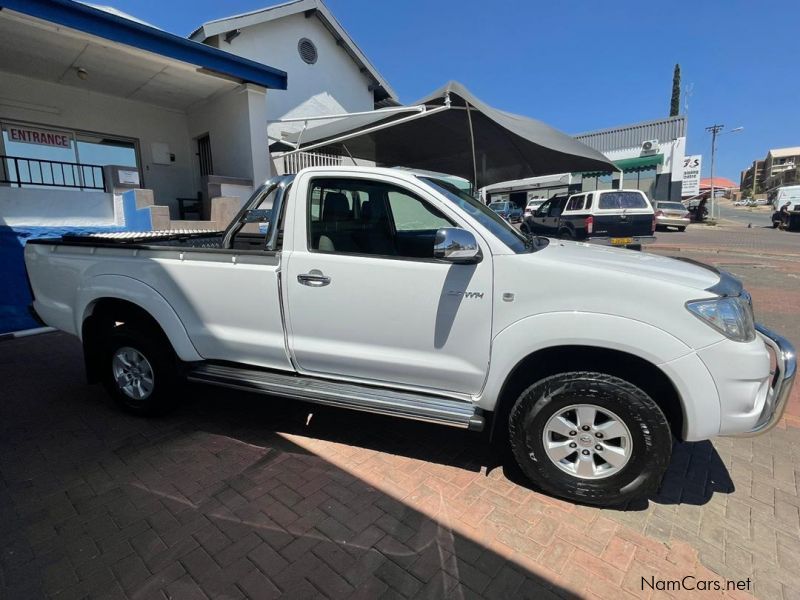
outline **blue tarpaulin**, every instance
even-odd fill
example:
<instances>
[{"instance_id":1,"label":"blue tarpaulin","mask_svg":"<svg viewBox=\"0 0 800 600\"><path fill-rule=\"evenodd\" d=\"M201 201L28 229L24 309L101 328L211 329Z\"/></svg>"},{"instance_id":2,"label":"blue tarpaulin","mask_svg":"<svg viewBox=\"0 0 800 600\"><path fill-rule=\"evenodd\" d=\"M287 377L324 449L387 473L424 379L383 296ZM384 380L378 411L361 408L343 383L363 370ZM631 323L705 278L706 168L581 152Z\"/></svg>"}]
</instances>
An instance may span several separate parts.
<instances>
[{"instance_id":1,"label":"blue tarpaulin","mask_svg":"<svg viewBox=\"0 0 800 600\"><path fill-rule=\"evenodd\" d=\"M27 307L32 301L26 275L23 257L24 245L28 239L59 237L69 233L78 234L119 231L120 227L16 227L0 226L0 333L29 329L39 326L28 313Z\"/></svg>"}]
</instances>

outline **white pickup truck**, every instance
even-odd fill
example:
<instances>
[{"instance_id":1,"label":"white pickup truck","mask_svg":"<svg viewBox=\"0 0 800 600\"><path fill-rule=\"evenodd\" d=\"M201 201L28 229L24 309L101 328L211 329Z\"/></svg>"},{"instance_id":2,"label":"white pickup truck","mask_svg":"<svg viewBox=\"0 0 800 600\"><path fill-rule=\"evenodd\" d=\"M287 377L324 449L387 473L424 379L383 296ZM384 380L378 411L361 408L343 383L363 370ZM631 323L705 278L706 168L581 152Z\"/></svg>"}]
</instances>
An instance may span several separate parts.
<instances>
[{"instance_id":1,"label":"white pickup truck","mask_svg":"<svg viewBox=\"0 0 800 600\"><path fill-rule=\"evenodd\" d=\"M672 441L764 432L780 420L796 371L794 348L783 338L754 323L750 297L734 277L701 264L570 241L523 236L487 207L442 179L400 170L356 167L314 168L270 180L257 190L228 229L220 234L117 234L30 241L25 256L36 312L45 323L82 338L89 381L102 381L122 406L140 415L162 412L182 395L177 389L185 380L489 432L494 440L508 442L522 471L541 489L577 501L611 506L653 492L670 460Z\"/></svg>"}]
</instances>

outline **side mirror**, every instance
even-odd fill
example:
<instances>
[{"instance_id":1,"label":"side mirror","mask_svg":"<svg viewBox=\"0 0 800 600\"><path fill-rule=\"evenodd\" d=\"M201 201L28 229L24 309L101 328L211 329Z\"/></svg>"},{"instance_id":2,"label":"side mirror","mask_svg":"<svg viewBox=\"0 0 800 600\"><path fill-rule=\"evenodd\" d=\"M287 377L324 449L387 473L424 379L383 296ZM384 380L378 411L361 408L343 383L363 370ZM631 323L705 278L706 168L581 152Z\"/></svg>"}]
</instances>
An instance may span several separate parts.
<instances>
[{"instance_id":1,"label":"side mirror","mask_svg":"<svg viewBox=\"0 0 800 600\"><path fill-rule=\"evenodd\" d=\"M481 252L475 237L472 233L461 228L449 227L447 228L440 228L436 233L433 252L434 258L458 264L473 264L479 262L482 258Z\"/></svg>"}]
</instances>

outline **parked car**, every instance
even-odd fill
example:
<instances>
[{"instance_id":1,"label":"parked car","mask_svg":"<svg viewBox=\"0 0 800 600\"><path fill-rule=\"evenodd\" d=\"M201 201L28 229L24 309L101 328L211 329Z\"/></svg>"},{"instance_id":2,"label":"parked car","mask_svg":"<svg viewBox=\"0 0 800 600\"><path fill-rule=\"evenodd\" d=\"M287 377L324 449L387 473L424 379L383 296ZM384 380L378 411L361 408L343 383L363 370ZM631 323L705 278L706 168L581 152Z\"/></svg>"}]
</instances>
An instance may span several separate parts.
<instances>
[{"instance_id":1,"label":"parked car","mask_svg":"<svg viewBox=\"0 0 800 600\"><path fill-rule=\"evenodd\" d=\"M524 233L547 236L640 249L642 244L654 240L655 222L654 211L645 194L638 190L601 190L599 191L569 195L558 195L545 202L529 217L525 219L521 228Z\"/></svg>"},{"instance_id":2,"label":"parked car","mask_svg":"<svg viewBox=\"0 0 800 600\"><path fill-rule=\"evenodd\" d=\"M506 220L510 222L520 221L522 217L522 211L515 203L508 201L502 201L498 202L492 202L488 207Z\"/></svg>"},{"instance_id":3,"label":"parked car","mask_svg":"<svg viewBox=\"0 0 800 600\"><path fill-rule=\"evenodd\" d=\"M666 229L669 227L677 228L679 232L685 231L686 227L690 224L690 214L684 205L680 202L658 201L655 206L656 228Z\"/></svg>"},{"instance_id":4,"label":"parked car","mask_svg":"<svg viewBox=\"0 0 800 600\"><path fill-rule=\"evenodd\" d=\"M546 200L546 198L533 198L528 201L525 208L523 212L523 219L529 216L539 208Z\"/></svg>"},{"instance_id":5,"label":"parked car","mask_svg":"<svg viewBox=\"0 0 800 600\"><path fill-rule=\"evenodd\" d=\"M310 168L262 184L225 231L218 233L97 234L28 241L24 251L36 312L45 323L81 338L89 382L101 382L122 408L139 415L161 414L186 395L185 380L274 396L488 432L494 443L508 444L523 473L539 487L564 498L596 505L617 505L655 491L670 461L673 437L693 442L719 435L750 435L768 430L782 417L796 370L794 349L784 338L754 323L750 297L735 277L702 264L581 243L525 237L488 207L445 180L412 172L355 166ZM603 211L629 210L628 218L647 219L637 195L618 191L582 194L584 205L603 228L619 227L618 219L601 225ZM268 223L266 234L246 225Z\"/></svg>"}]
</instances>

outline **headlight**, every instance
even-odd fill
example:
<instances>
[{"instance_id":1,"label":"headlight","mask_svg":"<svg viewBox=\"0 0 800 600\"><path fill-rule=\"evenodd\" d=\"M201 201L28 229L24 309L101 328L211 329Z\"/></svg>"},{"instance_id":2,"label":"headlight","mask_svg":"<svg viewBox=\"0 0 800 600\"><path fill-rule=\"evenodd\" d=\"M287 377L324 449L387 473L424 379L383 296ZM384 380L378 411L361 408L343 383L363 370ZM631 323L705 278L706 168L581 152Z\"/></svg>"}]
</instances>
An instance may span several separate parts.
<instances>
[{"instance_id":1,"label":"headlight","mask_svg":"<svg viewBox=\"0 0 800 600\"><path fill-rule=\"evenodd\" d=\"M749 342L755 339L755 329L752 308L749 295L745 292L742 296L716 298L718 299L693 301L686 304L687 308L696 316L710 325L732 340L742 342Z\"/></svg>"}]
</instances>

